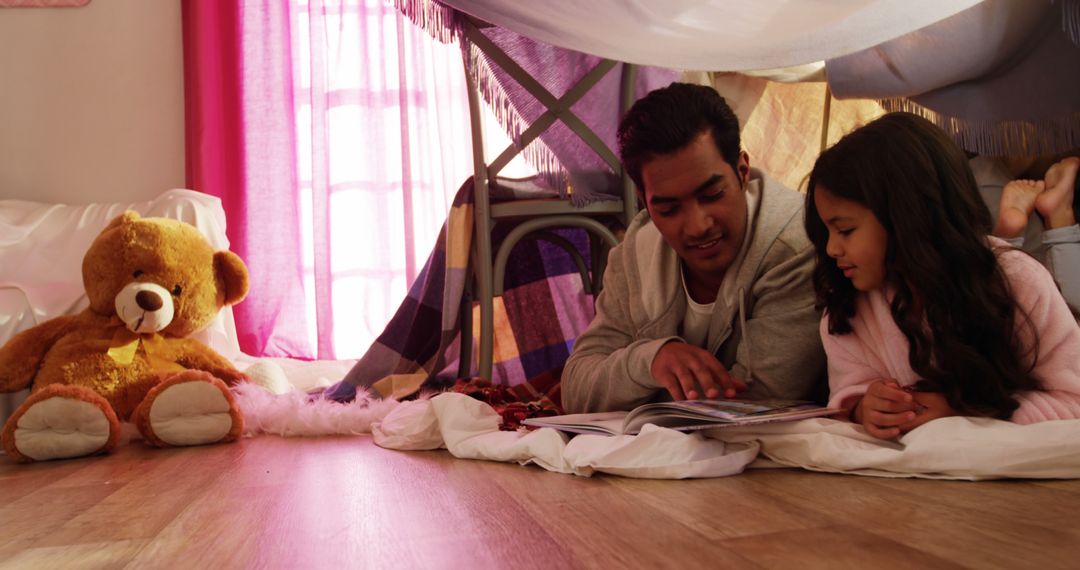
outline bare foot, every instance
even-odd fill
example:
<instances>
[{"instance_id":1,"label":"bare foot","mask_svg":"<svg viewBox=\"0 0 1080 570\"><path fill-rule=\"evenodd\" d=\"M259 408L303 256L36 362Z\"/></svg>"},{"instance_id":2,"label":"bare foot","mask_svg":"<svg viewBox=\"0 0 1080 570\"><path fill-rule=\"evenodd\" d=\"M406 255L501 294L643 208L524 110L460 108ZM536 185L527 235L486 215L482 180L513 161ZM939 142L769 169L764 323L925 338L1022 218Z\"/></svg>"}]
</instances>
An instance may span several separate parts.
<instances>
[{"instance_id":1,"label":"bare foot","mask_svg":"<svg viewBox=\"0 0 1080 570\"><path fill-rule=\"evenodd\" d=\"M1073 201L1076 188L1078 170L1080 170L1080 157L1068 157L1050 166L1045 175L1045 191L1038 195L1035 201L1035 208L1039 213L1048 229L1066 227L1077 223L1073 207Z\"/></svg>"},{"instance_id":2,"label":"bare foot","mask_svg":"<svg viewBox=\"0 0 1080 570\"><path fill-rule=\"evenodd\" d=\"M1003 189L999 209L998 222L992 233L996 236L1004 238L1012 238L1022 235L1027 225L1030 215L1034 210L1037 197L1044 191L1044 181L1038 181L1019 179L1007 183Z\"/></svg>"}]
</instances>

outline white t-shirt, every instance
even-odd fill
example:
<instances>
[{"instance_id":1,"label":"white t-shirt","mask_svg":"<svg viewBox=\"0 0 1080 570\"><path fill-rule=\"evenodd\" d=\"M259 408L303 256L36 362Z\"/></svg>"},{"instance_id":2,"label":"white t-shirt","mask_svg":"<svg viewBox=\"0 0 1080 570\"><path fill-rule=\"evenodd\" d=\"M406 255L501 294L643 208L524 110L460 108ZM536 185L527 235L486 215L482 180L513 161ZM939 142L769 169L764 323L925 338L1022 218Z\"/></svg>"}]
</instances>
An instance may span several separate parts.
<instances>
[{"instance_id":1,"label":"white t-shirt","mask_svg":"<svg viewBox=\"0 0 1080 570\"><path fill-rule=\"evenodd\" d=\"M696 303L689 293L686 284L685 273L680 270L680 278L687 301L687 310L682 325L682 338L689 344L707 349L709 328L715 301L707 304ZM732 300L736 298L734 288L737 270L741 265L751 240L753 228L747 223L747 230L738 254L723 279L720 287L719 298L727 300ZM747 184L746 200L748 216L753 216L756 210L760 193L760 180L754 179Z\"/></svg>"},{"instance_id":2,"label":"white t-shirt","mask_svg":"<svg viewBox=\"0 0 1080 570\"><path fill-rule=\"evenodd\" d=\"M689 305L682 324L682 337L687 343L697 347L706 348L707 338L711 317L715 303L702 304L694 301L687 290L685 276L681 274L681 283Z\"/></svg>"}]
</instances>

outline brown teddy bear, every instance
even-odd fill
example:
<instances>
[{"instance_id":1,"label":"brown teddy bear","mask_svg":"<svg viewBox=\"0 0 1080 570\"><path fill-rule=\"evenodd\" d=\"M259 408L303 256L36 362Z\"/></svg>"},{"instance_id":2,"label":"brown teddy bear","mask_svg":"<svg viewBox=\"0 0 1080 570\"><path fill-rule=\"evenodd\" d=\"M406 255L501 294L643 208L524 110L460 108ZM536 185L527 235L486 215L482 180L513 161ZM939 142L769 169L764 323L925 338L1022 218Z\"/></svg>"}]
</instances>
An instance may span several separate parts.
<instances>
[{"instance_id":1,"label":"brown teddy bear","mask_svg":"<svg viewBox=\"0 0 1080 570\"><path fill-rule=\"evenodd\" d=\"M202 234L192 225L166 218L142 218L130 210L115 218L92 243L83 260L82 273L90 307L78 314L54 318L16 335L0 349L0 392L12 392L32 386L30 397L11 415L0 436L5 451L16 460L25 462L85 456L109 451L118 444L121 421L132 421L148 443L158 446L197 445L236 440L243 430L243 418L228 387L247 378L213 349L188 336L207 326L222 307L242 301L248 290L248 271L239 256L227 251L215 251Z\"/></svg>"}]
</instances>

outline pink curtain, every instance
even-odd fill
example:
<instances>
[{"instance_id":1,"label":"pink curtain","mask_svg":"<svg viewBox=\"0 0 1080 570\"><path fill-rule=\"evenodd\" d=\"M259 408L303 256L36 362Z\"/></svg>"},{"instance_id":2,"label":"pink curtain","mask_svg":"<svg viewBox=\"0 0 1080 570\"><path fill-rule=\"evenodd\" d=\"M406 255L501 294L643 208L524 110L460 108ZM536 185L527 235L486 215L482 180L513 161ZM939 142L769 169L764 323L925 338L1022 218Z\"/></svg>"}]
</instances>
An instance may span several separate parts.
<instances>
[{"instance_id":1,"label":"pink curtain","mask_svg":"<svg viewBox=\"0 0 1080 570\"><path fill-rule=\"evenodd\" d=\"M466 94L459 47L437 43L381 0L187 0L183 1L188 186L221 197L225 206L232 249L247 262L253 280L249 298L235 308L242 351L252 355L309 358L355 358L362 354L390 319L434 244L453 193L471 170Z\"/></svg>"}]
</instances>

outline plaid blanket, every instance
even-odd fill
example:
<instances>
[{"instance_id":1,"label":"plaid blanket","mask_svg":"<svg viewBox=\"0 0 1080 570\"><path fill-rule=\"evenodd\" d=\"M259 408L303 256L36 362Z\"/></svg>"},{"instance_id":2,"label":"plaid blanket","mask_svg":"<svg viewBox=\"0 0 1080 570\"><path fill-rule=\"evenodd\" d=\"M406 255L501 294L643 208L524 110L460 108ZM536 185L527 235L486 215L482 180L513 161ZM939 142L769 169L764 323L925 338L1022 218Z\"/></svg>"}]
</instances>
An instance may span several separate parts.
<instances>
[{"instance_id":1,"label":"plaid blanket","mask_svg":"<svg viewBox=\"0 0 1080 570\"><path fill-rule=\"evenodd\" d=\"M379 337L342 381L327 389L323 396L340 401L352 401L360 390L377 397L406 398L424 390L444 390L453 386L458 379L476 376L473 370L459 372L460 317L467 279L471 279L470 253L473 230L473 186L470 178L458 191L436 245L408 295ZM527 380L561 368L568 357L575 338L586 328L594 313L592 297L584 292L583 281L568 253L547 241L523 239L515 246L508 260L503 296L494 299L494 338L492 384L506 386L521 386L528 394ZM579 252L588 252L588 236L582 229L553 230L576 246ZM479 320L478 305L473 303L473 337L464 340L473 343L473 356L477 353ZM497 227L493 240L493 250L511 227ZM536 390L537 395L551 391L549 386ZM492 192L492 200L508 197Z\"/></svg>"}]
</instances>

